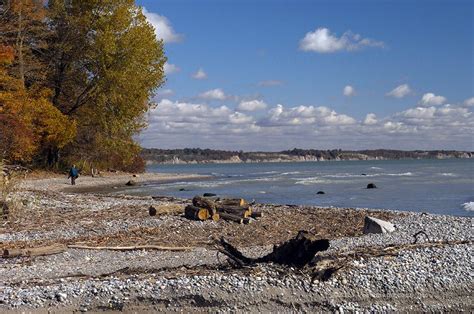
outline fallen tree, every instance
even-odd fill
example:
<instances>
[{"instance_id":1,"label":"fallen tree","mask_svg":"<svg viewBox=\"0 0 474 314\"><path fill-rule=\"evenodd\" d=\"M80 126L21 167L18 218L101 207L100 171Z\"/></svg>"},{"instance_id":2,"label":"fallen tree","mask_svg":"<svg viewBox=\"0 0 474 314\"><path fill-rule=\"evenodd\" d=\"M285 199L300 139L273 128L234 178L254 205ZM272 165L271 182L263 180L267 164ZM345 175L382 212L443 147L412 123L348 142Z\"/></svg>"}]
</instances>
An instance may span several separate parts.
<instances>
[{"instance_id":1,"label":"fallen tree","mask_svg":"<svg viewBox=\"0 0 474 314\"><path fill-rule=\"evenodd\" d=\"M315 240L305 231L300 231L297 236L289 240L278 246L274 246L273 251L269 254L259 258L250 258L245 256L235 247L228 242L223 238L220 239L217 248L218 251L225 255L238 267L250 266L259 263L266 263L271 262L277 264L301 268L310 263L318 252L327 250L329 247L329 239L323 239Z\"/></svg>"}]
</instances>

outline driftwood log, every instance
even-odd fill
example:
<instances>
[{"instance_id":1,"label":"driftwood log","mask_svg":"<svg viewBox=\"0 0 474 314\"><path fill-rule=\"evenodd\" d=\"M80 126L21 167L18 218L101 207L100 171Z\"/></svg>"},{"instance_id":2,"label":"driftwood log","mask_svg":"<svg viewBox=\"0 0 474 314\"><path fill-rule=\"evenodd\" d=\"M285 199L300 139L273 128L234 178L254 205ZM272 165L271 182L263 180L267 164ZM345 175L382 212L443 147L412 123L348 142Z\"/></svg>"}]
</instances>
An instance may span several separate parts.
<instances>
[{"instance_id":1,"label":"driftwood log","mask_svg":"<svg viewBox=\"0 0 474 314\"><path fill-rule=\"evenodd\" d=\"M224 212L220 212L222 213L219 213L221 219L228 221L230 221L235 222L240 224L244 223L244 218L241 216L236 215Z\"/></svg>"},{"instance_id":2,"label":"driftwood log","mask_svg":"<svg viewBox=\"0 0 474 314\"><path fill-rule=\"evenodd\" d=\"M234 206L219 206L218 205L217 210L219 213L226 213L245 218L250 217L252 212L250 208L247 206L248 207Z\"/></svg>"},{"instance_id":3,"label":"driftwood log","mask_svg":"<svg viewBox=\"0 0 474 314\"><path fill-rule=\"evenodd\" d=\"M176 251L181 251L190 250L194 248L192 247L173 247L154 245L148 245L126 246L118 246L114 247L110 246L98 246L74 245L69 245L68 248L78 249L97 250L112 250L119 251L142 250L153 250Z\"/></svg>"},{"instance_id":4,"label":"driftwood log","mask_svg":"<svg viewBox=\"0 0 474 314\"><path fill-rule=\"evenodd\" d=\"M203 221L208 219L212 216L214 220L214 215L215 213L211 215L208 210L208 209L195 206L191 205L187 205L185 209L185 217L189 219Z\"/></svg>"},{"instance_id":5,"label":"driftwood log","mask_svg":"<svg viewBox=\"0 0 474 314\"><path fill-rule=\"evenodd\" d=\"M329 239L313 240L306 231L300 231L294 238L278 246L274 246L273 251L269 254L259 258L250 258L245 256L235 247L230 244L223 238L220 239L218 250L230 258L237 267L249 266L258 263L266 263L271 262L278 264L301 268L311 262L317 252L327 250L329 247Z\"/></svg>"},{"instance_id":6,"label":"driftwood log","mask_svg":"<svg viewBox=\"0 0 474 314\"><path fill-rule=\"evenodd\" d=\"M57 254L61 253L65 251L67 247L61 244L56 244L48 246L34 248L16 249L3 249L3 257L6 258L21 257L41 256Z\"/></svg>"},{"instance_id":7,"label":"driftwood log","mask_svg":"<svg viewBox=\"0 0 474 314\"><path fill-rule=\"evenodd\" d=\"M195 196L192 201L193 205L196 207L204 208L208 210L211 217L213 215L217 212L216 203L211 200L204 197L199 196Z\"/></svg>"}]
</instances>

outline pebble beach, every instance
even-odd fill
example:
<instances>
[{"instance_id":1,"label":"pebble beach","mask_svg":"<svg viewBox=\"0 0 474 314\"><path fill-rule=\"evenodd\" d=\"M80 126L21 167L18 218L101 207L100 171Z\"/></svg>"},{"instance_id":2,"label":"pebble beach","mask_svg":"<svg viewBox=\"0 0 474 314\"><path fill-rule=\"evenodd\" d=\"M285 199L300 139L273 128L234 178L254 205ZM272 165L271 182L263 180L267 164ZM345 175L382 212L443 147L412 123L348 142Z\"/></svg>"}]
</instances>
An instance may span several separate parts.
<instances>
[{"instance_id":1,"label":"pebble beach","mask_svg":"<svg viewBox=\"0 0 474 314\"><path fill-rule=\"evenodd\" d=\"M188 246L186 251L137 250L123 251L76 249L70 248L59 254L45 256L5 258L0 259L0 311L7 312L121 311L130 312L183 311L209 311L242 312L271 311L300 312L326 311L341 312L442 311L453 312L474 310L472 292L474 285L472 242L474 238L474 218L357 208L328 208L263 204L254 206L266 215L249 225L240 225L222 221L191 221L183 217L179 210L191 201L186 199L121 194L93 193L94 187L121 185L134 178L139 185L150 180L173 180L177 177L150 174L138 177L123 174L100 178L81 177L76 187L68 186L65 177L26 180L14 196L23 204L12 221L4 222L0 230L0 242L3 248L29 247L53 244L122 245L157 244L169 246ZM329 250L317 254L315 260L353 252L375 251L397 246L408 246L390 255L351 258L327 280L314 279L308 271L263 263L250 268L234 269L215 248L215 240L223 236L249 256L258 257L270 252L273 246L294 236L300 230L306 230L317 238L329 238ZM391 221L396 227L395 232L382 234L361 234L365 215ZM149 217L147 208L151 205L168 210L154 217ZM415 232L425 232L417 240L418 247L413 245ZM185 178L200 179L192 175ZM80 191L84 187L93 190Z\"/></svg>"}]
</instances>

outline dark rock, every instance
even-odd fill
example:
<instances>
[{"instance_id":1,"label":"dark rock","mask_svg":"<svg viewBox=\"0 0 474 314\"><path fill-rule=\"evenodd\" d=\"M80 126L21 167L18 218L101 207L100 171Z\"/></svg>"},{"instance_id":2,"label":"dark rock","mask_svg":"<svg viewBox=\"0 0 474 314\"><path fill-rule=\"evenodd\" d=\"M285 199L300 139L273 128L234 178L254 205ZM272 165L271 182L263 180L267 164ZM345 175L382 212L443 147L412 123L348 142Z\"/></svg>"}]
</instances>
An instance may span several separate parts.
<instances>
[{"instance_id":1,"label":"dark rock","mask_svg":"<svg viewBox=\"0 0 474 314\"><path fill-rule=\"evenodd\" d=\"M179 191L191 191L188 189L184 188L180 188Z\"/></svg>"},{"instance_id":2,"label":"dark rock","mask_svg":"<svg viewBox=\"0 0 474 314\"><path fill-rule=\"evenodd\" d=\"M370 183L367 185L367 189L373 189L377 188L375 184L374 183Z\"/></svg>"},{"instance_id":3,"label":"dark rock","mask_svg":"<svg viewBox=\"0 0 474 314\"><path fill-rule=\"evenodd\" d=\"M204 192L203 197L213 197L217 195L214 193L205 193Z\"/></svg>"},{"instance_id":4,"label":"dark rock","mask_svg":"<svg viewBox=\"0 0 474 314\"><path fill-rule=\"evenodd\" d=\"M363 176L367 176L368 175L364 173L360 174Z\"/></svg>"},{"instance_id":5,"label":"dark rock","mask_svg":"<svg viewBox=\"0 0 474 314\"><path fill-rule=\"evenodd\" d=\"M136 186L137 185L136 181L132 180L129 181L124 185L129 186Z\"/></svg>"},{"instance_id":6,"label":"dark rock","mask_svg":"<svg viewBox=\"0 0 474 314\"><path fill-rule=\"evenodd\" d=\"M321 194L325 194L325 192L323 191L319 191L315 194L323 195Z\"/></svg>"},{"instance_id":7,"label":"dark rock","mask_svg":"<svg viewBox=\"0 0 474 314\"><path fill-rule=\"evenodd\" d=\"M156 208L154 206L150 206L149 209L149 215L151 216L155 216L157 212Z\"/></svg>"}]
</instances>

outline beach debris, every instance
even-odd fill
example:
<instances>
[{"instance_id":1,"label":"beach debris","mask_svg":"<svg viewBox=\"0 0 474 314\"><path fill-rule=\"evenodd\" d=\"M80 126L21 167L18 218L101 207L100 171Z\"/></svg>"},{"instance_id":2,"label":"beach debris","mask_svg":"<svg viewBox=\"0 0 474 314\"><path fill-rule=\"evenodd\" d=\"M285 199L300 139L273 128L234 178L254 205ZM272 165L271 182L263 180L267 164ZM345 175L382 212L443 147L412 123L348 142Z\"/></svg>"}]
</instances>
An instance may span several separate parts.
<instances>
[{"instance_id":1,"label":"beach debris","mask_svg":"<svg viewBox=\"0 0 474 314\"><path fill-rule=\"evenodd\" d=\"M2 257L5 258L22 257L41 256L52 255L62 253L66 250L66 246L62 244L55 244L47 246L32 248L27 248L17 249L19 248L4 249Z\"/></svg>"},{"instance_id":2,"label":"beach debris","mask_svg":"<svg viewBox=\"0 0 474 314\"><path fill-rule=\"evenodd\" d=\"M248 224L258 218L262 218L262 213L253 211L250 204L245 199L239 198L221 198L214 196L205 197L203 196L195 196L192 201L193 205L188 205L185 209L185 216L189 219L203 221L209 219L216 221L220 219L241 224Z\"/></svg>"},{"instance_id":3,"label":"beach debris","mask_svg":"<svg viewBox=\"0 0 474 314\"><path fill-rule=\"evenodd\" d=\"M189 219L203 221L209 219L211 216L209 210L206 208L198 207L193 205L189 205L185 207L185 217Z\"/></svg>"},{"instance_id":4,"label":"beach debris","mask_svg":"<svg viewBox=\"0 0 474 314\"><path fill-rule=\"evenodd\" d=\"M319 191L315 194L320 195L322 195L326 193L323 191Z\"/></svg>"},{"instance_id":5,"label":"beach debris","mask_svg":"<svg viewBox=\"0 0 474 314\"><path fill-rule=\"evenodd\" d=\"M374 189L378 187L374 184L374 183L370 183L367 185L367 189Z\"/></svg>"},{"instance_id":6,"label":"beach debris","mask_svg":"<svg viewBox=\"0 0 474 314\"><path fill-rule=\"evenodd\" d=\"M364 222L364 226L363 233L366 234L374 233L376 234L385 233L389 233L395 231L395 226L391 223L390 222L375 218L374 217L366 216Z\"/></svg>"},{"instance_id":7,"label":"beach debris","mask_svg":"<svg viewBox=\"0 0 474 314\"><path fill-rule=\"evenodd\" d=\"M129 186L136 186L137 185L136 181L132 180L130 180L124 185Z\"/></svg>"},{"instance_id":8,"label":"beach debris","mask_svg":"<svg viewBox=\"0 0 474 314\"><path fill-rule=\"evenodd\" d=\"M168 204L152 205L148 208L148 212L150 216L171 215L182 215L184 206L180 204L176 204L170 203Z\"/></svg>"},{"instance_id":9,"label":"beach debris","mask_svg":"<svg viewBox=\"0 0 474 314\"><path fill-rule=\"evenodd\" d=\"M169 246L151 245L147 245L125 246L97 246L77 245L68 245L68 248L78 249L95 250L108 250L121 251L144 250L152 250L175 251L184 251L193 249L193 247L177 247L179 246L173 247Z\"/></svg>"},{"instance_id":10,"label":"beach debris","mask_svg":"<svg viewBox=\"0 0 474 314\"><path fill-rule=\"evenodd\" d=\"M317 240L311 237L307 231L299 231L295 237L279 245L274 247L272 252L260 258L250 258L243 255L238 249L222 238L220 240L217 247L218 251L227 256L233 262L234 266L239 267L249 266L260 263L272 263L294 267L301 268L310 263L318 252L327 250L329 247L329 239L319 239Z\"/></svg>"}]
</instances>

